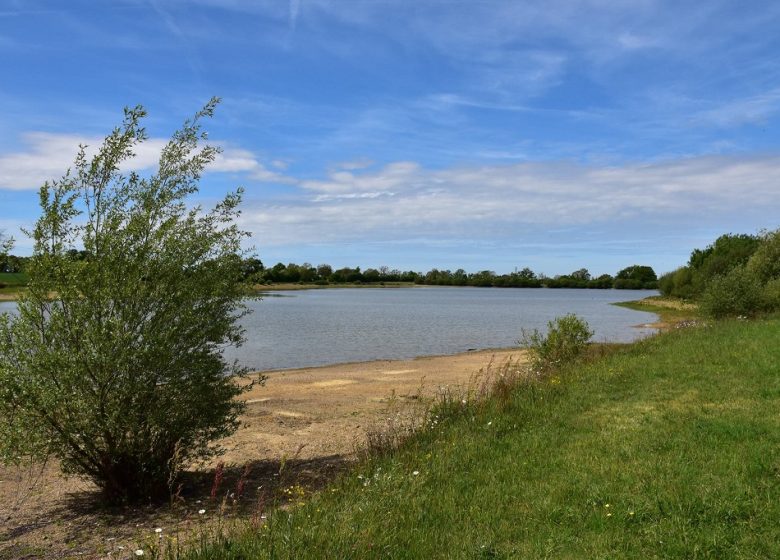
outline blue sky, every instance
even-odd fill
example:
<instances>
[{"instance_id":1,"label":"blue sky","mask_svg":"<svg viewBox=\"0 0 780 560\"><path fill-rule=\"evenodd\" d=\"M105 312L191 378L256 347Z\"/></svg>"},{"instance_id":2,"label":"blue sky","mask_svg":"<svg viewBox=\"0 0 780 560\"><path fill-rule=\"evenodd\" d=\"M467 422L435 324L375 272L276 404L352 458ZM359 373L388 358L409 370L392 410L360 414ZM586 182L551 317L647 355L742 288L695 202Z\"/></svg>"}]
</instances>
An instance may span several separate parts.
<instances>
[{"instance_id":1,"label":"blue sky","mask_svg":"<svg viewBox=\"0 0 780 560\"><path fill-rule=\"evenodd\" d=\"M137 169L150 170L163 140L212 95L224 99L207 130L224 151L203 179L200 199L205 205L239 184L246 188L242 225L253 234L252 242L264 263L289 262L428 270L432 267L503 272L527 266L553 276L586 267L594 274L611 273L631 264L651 264L660 274L684 263L692 250L727 232L753 233L780 223L780 2L585 1L325 0L244 1L240 0L54 1L0 0L0 228L17 238L17 253L30 253L30 242L18 231L38 217L37 189L45 180L59 178L72 161L79 142L95 145L121 118L122 107L142 104L147 108L150 139L136 159Z\"/></svg>"}]
</instances>

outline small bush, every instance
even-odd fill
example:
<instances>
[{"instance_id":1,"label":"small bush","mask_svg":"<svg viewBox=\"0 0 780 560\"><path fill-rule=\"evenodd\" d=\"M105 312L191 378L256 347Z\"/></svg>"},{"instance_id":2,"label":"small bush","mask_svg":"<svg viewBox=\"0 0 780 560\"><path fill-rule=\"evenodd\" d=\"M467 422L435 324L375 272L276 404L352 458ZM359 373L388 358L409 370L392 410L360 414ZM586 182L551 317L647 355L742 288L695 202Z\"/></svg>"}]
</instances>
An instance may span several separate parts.
<instances>
[{"instance_id":1,"label":"small bush","mask_svg":"<svg viewBox=\"0 0 780 560\"><path fill-rule=\"evenodd\" d=\"M573 361L583 352L594 333L590 328L587 322L573 314L568 314L548 322L548 331L546 336L536 329L530 332L524 331L520 343L529 349L531 366L535 372L542 373L562 366Z\"/></svg>"},{"instance_id":2,"label":"small bush","mask_svg":"<svg viewBox=\"0 0 780 560\"><path fill-rule=\"evenodd\" d=\"M763 301L762 286L754 274L747 270L743 265L733 269L724 275L716 276L710 280L702 296L701 303L701 308L704 313L714 318L718 318L753 315L761 309Z\"/></svg>"}]
</instances>

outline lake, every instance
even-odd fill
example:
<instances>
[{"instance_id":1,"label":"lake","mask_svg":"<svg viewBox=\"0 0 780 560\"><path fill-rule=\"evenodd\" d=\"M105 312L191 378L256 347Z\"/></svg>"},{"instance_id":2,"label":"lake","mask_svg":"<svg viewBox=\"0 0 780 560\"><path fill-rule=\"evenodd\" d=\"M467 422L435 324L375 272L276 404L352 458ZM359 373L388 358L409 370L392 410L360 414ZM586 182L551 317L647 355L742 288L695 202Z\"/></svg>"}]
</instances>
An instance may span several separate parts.
<instances>
[{"instance_id":1,"label":"lake","mask_svg":"<svg viewBox=\"0 0 780 560\"><path fill-rule=\"evenodd\" d=\"M655 315L610 305L615 302L634 300L657 294L652 291L565 289L516 289L452 287L328 289L270 293L260 301L251 300L247 305L254 312L241 320L246 329L247 341L242 347L226 349L226 356L256 370L286 369L367 360L408 358L425 355L453 354L470 350L514 346L521 336L522 329L545 329L547 322L557 316L574 313L584 318L595 332L594 341L628 342L652 333L656 330L634 326L655 321ZM0 303L0 311L13 311L15 303Z\"/></svg>"}]
</instances>

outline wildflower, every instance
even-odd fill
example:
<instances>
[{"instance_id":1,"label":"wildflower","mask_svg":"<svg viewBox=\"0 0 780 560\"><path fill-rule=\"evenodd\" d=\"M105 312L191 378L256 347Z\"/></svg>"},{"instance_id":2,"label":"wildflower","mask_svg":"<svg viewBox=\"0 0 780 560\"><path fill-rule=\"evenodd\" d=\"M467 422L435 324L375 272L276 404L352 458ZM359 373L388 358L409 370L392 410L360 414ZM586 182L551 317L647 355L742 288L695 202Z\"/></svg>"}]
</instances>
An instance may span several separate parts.
<instances>
[{"instance_id":1,"label":"wildflower","mask_svg":"<svg viewBox=\"0 0 780 560\"><path fill-rule=\"evenodd\" d=\"M491 426L492 425L492 421L489 421L487 424L487 426Z\"/></svg>"},{"instance_id":2,"label":"wildflower","mask_svg":"<svg viewBox=\"0 0 780 560\"><path fill-rule=\"evenodd\" d=\"M163 528L155 528L155 533L160 534L161 534L163 530L161 529Z\"/></svg>"},{"instance_id":3,"label":"wildflower","mask_svg":"<svg viewBox=\"0 0 780 560\"><path fill-rule=\"evenodd\" d=\"M417 476L419 475L419 471L416 470L412 472L413 476Z\"/></svg>"},{"instance_id":4,"label":"wildflower","mask_svg":"<svg viewBox=\"0 0 780 560\"><path fill-rule=\"evenodd\" d=\"M205 514L206 510L204 509L200 509L199 511L198 509L198 514L201 515Z\"/></svg>"},{"instance_id":5,"label":"wildflower","mask_svg":"<svg viewBox=\"0 0 780 560\"><path fill-rule=\"evenodd\" d=\"M138 549L134 551L135 556L137 556L139 557L144 555L144 551L142 549Z\"/></svg>"},{"instance_id":6,"label":"wildflower","mask_svg":"<svg viewBox=\"0 0 780 560\"><path fill-rule=\"evenodd\" d=\"M607 513L606 515L607 517L611 517L612 515L612 513Z\"/></svg>"}]
</instances>

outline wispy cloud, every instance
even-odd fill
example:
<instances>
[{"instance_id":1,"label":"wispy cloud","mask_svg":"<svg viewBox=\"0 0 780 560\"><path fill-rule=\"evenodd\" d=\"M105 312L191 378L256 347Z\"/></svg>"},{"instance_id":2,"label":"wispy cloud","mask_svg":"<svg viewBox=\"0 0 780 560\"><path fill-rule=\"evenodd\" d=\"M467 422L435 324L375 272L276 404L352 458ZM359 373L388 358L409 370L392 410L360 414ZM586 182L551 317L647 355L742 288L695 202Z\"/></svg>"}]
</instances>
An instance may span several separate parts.
<instances>
[{"instance_id":1,"label":"wispy cloud","mask_svg":"<svg viewBox=\"0 0 780 560\"><path fill-rule=\"evenodd\" d=\"M289 23L288 23L290 30L294 32L297 26L297 24L301 6L301 0L289 0Z\"/></svg>"},{"instance_id":2,"label":"wispy cloud","mask_svg":"<svg viewBox=\"0 0 780 560\"><path fill-rule=\"evenodd\" d=\"M468 236L476 238L529 238L530 231L542 238L547 227L599 227L614 230L631 226L640 217L645 225L652 223L682 224L687 221L703 223L708 215L713 219L740 212L759 213L769 220L780 212L774 178L780 175L780 154L761 157L745 158L711 156L648 164L602 167L557 162L428 170L412 162L398 162L376 171L361 173L334 172L324 181L303 181L300 187L315 194L290 202L249 201L245 224L264 245L415 238L434 236L440 239Z\"/></svg>"},{"instance_id":3,"label":"wispy cloud","mask_svg":"<svg viewBox=\"0 0 780 560\"><path fill-rule=\"evenodd\" d=\"M28 190L37 189L46 181L60 178L68 168L72 167L78 145L87 145L87 156L93 155L102 142L101 138L67 134L59 134L39 132L32 132L24 135L21 141L28 148L24 151L0 155L0 189L17 190ZM242 173L251 180L262 182L291 183L297 181L269 169L250 152L242 149L227 147L218 155L213 163L207 168L208 172ZM142 171L152 169L157 165L162 150L168 141L161 138L150 138L134 148L135 157L127 161L124 170Z\"/></svg>"},{"instance_id":4,"label":"wispy cloud","mask_svg":"<svg viewBox=\"0 0 780 560\"><path fill-rule=\"evenodd\" d=\"M722 127L740 126L746 124L761 124L766 122L768 118L780 112L780 88L774 88L766 92L731 101L716 107L702 111L694 115L691 120L697 125L712 124Z\"/></svg>"}]
</instances>

